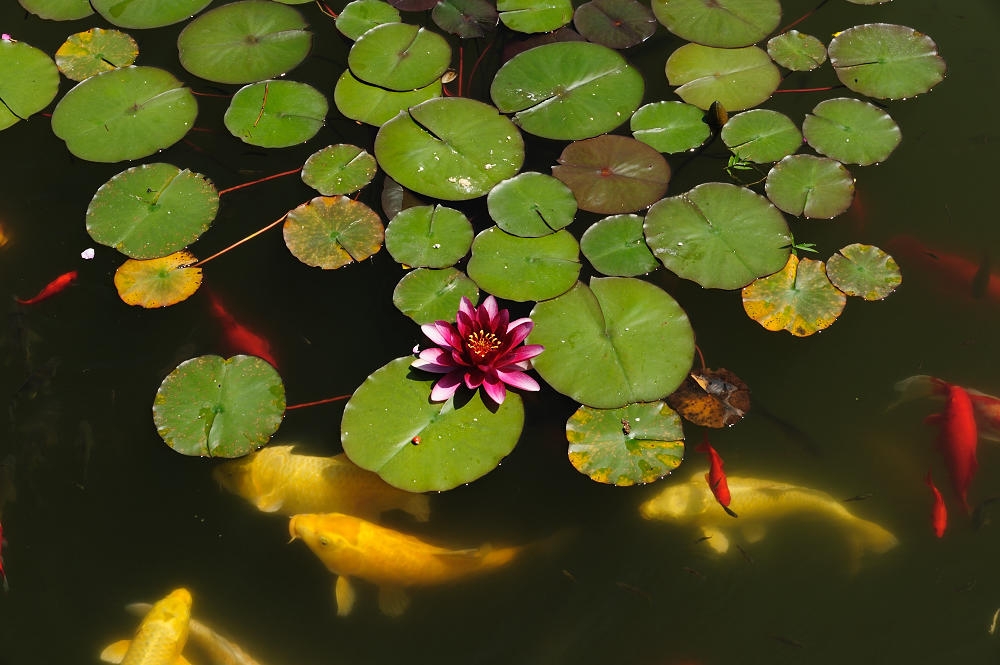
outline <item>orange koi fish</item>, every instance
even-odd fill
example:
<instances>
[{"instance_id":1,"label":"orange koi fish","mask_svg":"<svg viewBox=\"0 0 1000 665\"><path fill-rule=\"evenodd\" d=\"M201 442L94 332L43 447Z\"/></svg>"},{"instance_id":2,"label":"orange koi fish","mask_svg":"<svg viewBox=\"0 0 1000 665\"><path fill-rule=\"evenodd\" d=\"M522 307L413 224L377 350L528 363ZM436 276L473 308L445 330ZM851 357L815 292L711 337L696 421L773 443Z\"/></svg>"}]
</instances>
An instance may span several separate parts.
<instances>
[{"instance_id":1,"label":"orange koi fish","mask_svg":"<svg viewBox=\"0 0 1000 665\"><path fill-rule=\"evenodd\" d=\"M270 342L240 323L227 311L221 301L212 292L207 292L210 303L212 313L222 326L225 339L232 352L243 353L260 357L276 368L278 364L271 350Z\"/></svg>"},{"instance_id":2,"label":"orange koi fish","mask_svg":"<svg viewBox=\"0 0 1000 665\"><path fill-rule=\"evenodd\" d=\"M0 584L6 593L9 589L6 573L4 567L4 563L2 553L2 547L5 542L3 538L3 531L2 524L0 524Z\"/></svg>"},{"instance_id":3,"label":"orange koi fish","mask_svg":"<svg viewBox=\"0 0 1000 665\"><path fill-rule=\"evenodd\" d=\"M971 388L964 387L972 403L979 436L983 439L1000 442L1000 398ZM895 389L901 396L888 408L916 399L927 397L946 397L948 383L941 379L927 375L915 375L897 382Z\"/></svg>"},{"instance_id":4,"label":"orange koi fish","mask_svg":"<svg viewBox=\"0 0 1000 665\"><path fill-rule=\"evenodd\" d=\"M939 425L941 430L938 444L948 467L953 486L967 512L971 511L967 499L967 491L978 466L976 451L978 442L978 434L972 401L968 393L962 387L935 379L941 388L946 391L946 400L943 412L929 416L925 419L926 423Z\"/></svg>"},{"instance_id":5,"label":"orange koi fish","mask_svg":"<svg viewBox=\"0 0 1000 665\"><path fill-rule=\"evenodd\" d=\"M1000 275L992 271L988 255L984 255L979 261L955 253L937 250L928 247L915 237L906 234L893 237L886 242L886 249L906 268L910 265L921 270L934 279L937 285L950 292L1000 304Z\"/></svg>"},{"instance_id":6,"label":"orange koi fish","mask_svg":"<svg viewBox=\"0 0 1000 665\"><path fill-rule=\"evenodd\" d=\"M947 524L947 510L940 492L933 482L930 471L928 471L925 478L925 482L931 490L933 495L932 520L932 524L935 533L938 538L942 537L945 531Z\"/></svg>"},{"instance_id":7,"label":"orange koi fish","mask_svg":"<svg viewBox=\"0 0 1000 665\"><path fill-rule=\"evenodd\" d=\"M74 270L65 273L59 276L46 285L33 297L26 299L15 298L16 302L22 305L32 305L47 299L59 293L64 290L74 282L78 277L78 272Z\"/></svg>"},{"instance_id":8,"label":"orange koi fish","mask_svg":"<svg viewBox=\"0 0 1000 665\"><path fill-rule=\"evenodd\" d=\"M726 475L723 466L723 459L710 444L706 433L702 442L695 447L695 451L707 453L710 460L710 471L704 475L715 498L727 513L733 517L737 517L736 513L728 507L731 502L731 496Z\"/></svg>"}]
</instances>

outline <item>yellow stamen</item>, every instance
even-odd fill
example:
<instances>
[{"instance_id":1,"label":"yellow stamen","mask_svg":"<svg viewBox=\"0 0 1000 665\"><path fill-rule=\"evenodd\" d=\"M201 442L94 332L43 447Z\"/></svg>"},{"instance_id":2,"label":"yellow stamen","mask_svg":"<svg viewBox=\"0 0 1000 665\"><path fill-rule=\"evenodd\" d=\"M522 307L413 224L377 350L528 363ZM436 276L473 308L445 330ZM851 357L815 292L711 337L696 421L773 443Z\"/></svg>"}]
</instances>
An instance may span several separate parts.
<instances>
[{"instance_id":1,"label":"yellow stamen","mask_svg":"<svg viewBox=\"0 0 1000 665\"><path fill-rule=\"evenodd\" d=\"M474 356L480 359L484 358L488 353L497 349L501 346L501 342L494 333L480 330L469 335L466 340L466 347Z\"/></svg>"}]
</instances>

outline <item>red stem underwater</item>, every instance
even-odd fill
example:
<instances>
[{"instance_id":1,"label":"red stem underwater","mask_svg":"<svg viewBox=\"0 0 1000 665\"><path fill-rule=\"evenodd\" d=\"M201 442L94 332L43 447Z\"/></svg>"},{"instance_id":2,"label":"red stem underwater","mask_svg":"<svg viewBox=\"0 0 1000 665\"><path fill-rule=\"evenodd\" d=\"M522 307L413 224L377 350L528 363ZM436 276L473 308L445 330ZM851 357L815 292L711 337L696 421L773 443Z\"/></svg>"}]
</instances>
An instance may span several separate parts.
<instances>
[{"instance_id":1,"label":"red stem underwater","mask_svg":"<svg viewBox=\"0 0 1000 665\"><path fill-rule=\"evenodd\" d=\"M303 403L294 405L286 406L286 411L330 403L350 398L353 395L349 394Z\"/></svg>"}]
</instances>

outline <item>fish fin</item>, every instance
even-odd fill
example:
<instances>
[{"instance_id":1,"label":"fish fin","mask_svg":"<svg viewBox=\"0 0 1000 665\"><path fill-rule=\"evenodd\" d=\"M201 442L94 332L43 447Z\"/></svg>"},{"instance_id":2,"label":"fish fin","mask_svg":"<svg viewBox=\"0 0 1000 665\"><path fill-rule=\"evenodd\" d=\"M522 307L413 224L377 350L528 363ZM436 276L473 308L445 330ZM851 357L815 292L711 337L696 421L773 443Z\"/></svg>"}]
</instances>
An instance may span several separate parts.
<instances>
[{"instance_id":1,"label":"fish fin","mask_svg":"<svg viewBox=\"0 0 1000 665\"><path fill-rule=\"evenodd\" d=\"M283 497L279 496L276 491L272 491L257 498L255 505L262 512L272 513L279 511L283 504Z\"/></svg>"},{"instance_id":2,"label":"fish fin","mask_svg":"<svg viewBox=\"0 0 1000 665\"><path fill-rule=\"evenodd\" d=\"M719 530L709 527L702 527L703 536L710 547L717 553L722 554L727 552L730 544L727 536Z\"/></svg>"},{"instance_id":3,"label":"fish fin","mask_svg":"<svg viewBox=\"0 0 1000 665\"><path fill-rule=\"evenodd\" d=\"M401 616L406 610L411 600L405 590L399 587L381 587L379 591L379 596L378 600L380 609L385 616L396 617Z\"/></svg>"},{"instance_id":4,"label":"fish fin","mask_svg":"<svg viewBox=\"0 0 1000 665\"><path fill-rule=\"evenodd\" d=\"M113 663L120 663L124 658L132 641L125 639L113 643L104 648L100 655L100 659L106 662Z\"/></svg>"},{"instance_id":5,"label":"fish fin","mask_svg":"<svg viewBox=\"0 0 1000 665\"><path fill-rule=\"evenodd\" d=\"M356 595L353 586L348 578L344 576L339 576L336 581L334 590L338 616L346 616L350 614L354 606Z\"/></svg>"}]
</instances>

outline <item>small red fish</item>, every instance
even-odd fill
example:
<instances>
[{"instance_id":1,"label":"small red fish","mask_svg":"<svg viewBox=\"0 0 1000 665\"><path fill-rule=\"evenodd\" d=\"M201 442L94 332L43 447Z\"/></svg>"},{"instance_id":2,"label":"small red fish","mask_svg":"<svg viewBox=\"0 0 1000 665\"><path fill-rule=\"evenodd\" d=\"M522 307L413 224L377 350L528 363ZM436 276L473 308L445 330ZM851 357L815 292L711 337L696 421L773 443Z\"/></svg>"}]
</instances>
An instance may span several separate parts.
<instances>
[{"instance_id":1,"label":"small red fish","mask_svg":"<svg viewBox=\"0 0 1000 665\"><path fill-rule=\"evenodd\" d=\"M6 593L9 589L6 573L4 567L4 563L2 553L2 548L5 543L3 536L3 528L1 523L0 526L0 585Z\"/></svg>"},{"instance_id":2,"label":"small red fish","mask_svg":"<svg viewBox=\"0 0 1000 665\"><path fill-rule=\"evenodd\" d=\"M59 293L64 290L74 282L78 277L78 271L74 270L65 273L59 276L43 287L41 291L36 295L28 299L15 298L16 302L22 305L32 305L47 299Z\"/></svg>"},{"instance_id":3,"label":"small red fish","mask_svg":"<svg viewBox=\"0 0 1000 665\"><path fill-rule=\"evenodd\" d=\"M211 306L211 310L216 319L222 324L225 339L232 352L243 353L260 357L276 368L278 364L271 350L270 342L240 323L227 311L219 299L212 292L207 292Z\"/></svg>"},{"instance_id":4,"label":"small red fish","mask_svg":"<svg viewBox=\"0 0 1000 665\"><path fill-rule=\"evenodd\" d=\"M967 512L971 511L967 499L967 492L978 466L977 456L978 432L972 403L969 393L962 387L934 379L940 389L946 392L944 411L927 417L924 422L941 426L939 446L948 467L953 486Z\"/></svg>"},{"instance_id":5,"label":"small red fish","mask_svg":"<svg viewBox=\"0 0 1000 665\"><path fill-rule=\"evenodd\" d=\"M710 460L710 469L705 477L716 499L729 515L737 517L736 513L729 508L731 501L731 496L725 472L723 468L723 459L709 443L706 433L702 442L695 447L695 451L707 453Z\"/></svg>"},{"instance_id":6,"label":"small red fish","mask_svg":"<svg viewBox=\"0 0 1000 665\"><path fill-rule=\"evenodd\" d=\"M915 237L905 234L892 237L885 243L885 247L905 270L911 266L923 272L928 279L932 279L934 286L946 292L953 297L984 300L994 303L1000 302L1000 275L993 270L988 255L972 258L953 252L929 248Z\"/></svg>"},{"instance_id":7,"label":"small red fish","mask_svg":"<svg viewBox=\"0 0 1000 665\"><path fill-rule=\"evenodd\" d=\"M934 501L932 509L932 524L935 533L938 538L942 537L946 529L947 523L947 510L940 492L933 482L930 471L929 470L925 478L925 482L932 491Z\"/></svg>"}]
</instances>

